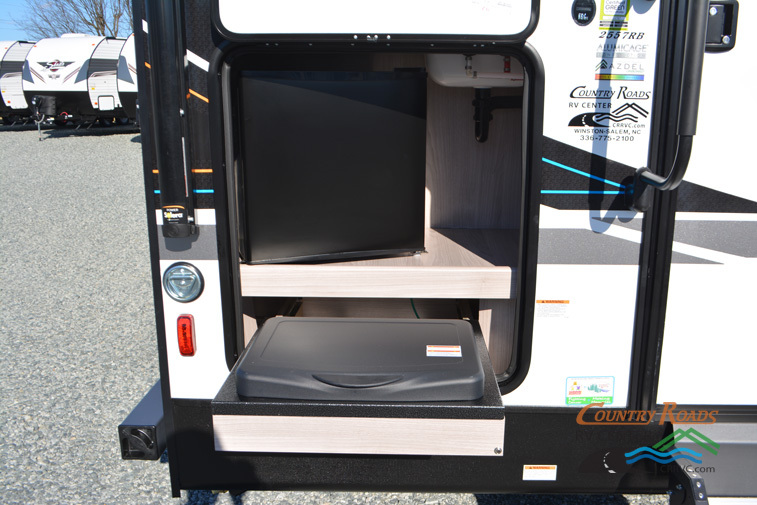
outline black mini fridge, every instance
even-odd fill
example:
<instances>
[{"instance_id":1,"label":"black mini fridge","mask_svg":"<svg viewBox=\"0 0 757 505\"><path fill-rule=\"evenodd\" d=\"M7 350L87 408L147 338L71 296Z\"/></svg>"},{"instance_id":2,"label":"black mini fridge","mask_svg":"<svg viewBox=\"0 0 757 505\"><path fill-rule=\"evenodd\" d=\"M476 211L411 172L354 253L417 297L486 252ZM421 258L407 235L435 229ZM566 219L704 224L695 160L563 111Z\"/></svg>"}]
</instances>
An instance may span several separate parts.
<instances>
[{"instance_id":1,"label":"black mini fridge","mask_svg":"<svg viewBox=\"0 0 757 505\"><path fill-rule=\"evenodd\" d=\"M424 249L426 73L422 68L390 71L242 71L239 77L238 116L240 136L237 173L240 180L240 255L246 263L266 263L326 260L414 253Z\"/></svg>"}]
</instances>

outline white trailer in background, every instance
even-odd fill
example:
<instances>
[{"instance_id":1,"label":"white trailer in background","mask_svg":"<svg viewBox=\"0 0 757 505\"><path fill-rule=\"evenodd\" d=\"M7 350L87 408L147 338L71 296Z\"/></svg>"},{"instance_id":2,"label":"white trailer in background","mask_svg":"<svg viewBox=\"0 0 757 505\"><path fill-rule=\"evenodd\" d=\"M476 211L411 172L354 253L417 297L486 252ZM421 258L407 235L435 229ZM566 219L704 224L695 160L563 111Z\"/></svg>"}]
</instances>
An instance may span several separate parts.
<instances>
[{"instance_id":1,"label":"white trailer in background","mask_svg":"<svg viewBox=\"0 0 757 505\"><path fill-rule=\"evenodd\" d=\"M72 119L93 120L99 117L104 124L109 124L114 118L127 117L119 97L117 79L118 62L125 40L121 39L75 34L68 34L58 38L48 38L37 42L29 53L23 71L23 84L25 97L29 103L36 102L40 114L62 121Z\"/></svg>"},{"instance_id":2,"label":"white trailer in background","mask_svg":"<svg viewBox=\"0 0 757 505\"><path fill-rule=\"evenodd\" d=\"M2 99L0 103L0 114L5 124L11 124L31 114L29 106L24 96L22 84L22 70L27 55L34 44L30 42L2 41L0 45L0 95Z\"/></svg>"},{"instance_id":3,"label":"white trailer in background","mask_svg":"<svg viewBox=\"0 0 757 505\"><path fill-rule=\"evenodd\" d=\"M126 40L121 51L118 62L117 80L118 94L122 107L128 119L135 119L137 112L137 79L136 58L134 38L132 33Z\"/></svg>"}]
</instances>

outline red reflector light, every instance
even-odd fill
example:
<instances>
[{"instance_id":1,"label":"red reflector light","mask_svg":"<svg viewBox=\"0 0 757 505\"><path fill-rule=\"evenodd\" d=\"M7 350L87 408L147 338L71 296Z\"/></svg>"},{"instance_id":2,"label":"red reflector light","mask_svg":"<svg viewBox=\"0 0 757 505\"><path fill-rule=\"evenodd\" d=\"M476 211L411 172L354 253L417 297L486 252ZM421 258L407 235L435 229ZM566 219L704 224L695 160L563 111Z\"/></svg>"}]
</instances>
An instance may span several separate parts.
<instances>
[{"instance_id":1,"label":"red reflector light","mask_svg":"<svg viewBox=\"0 0 757 505\"><path fill-rule=\"evenodd\" d=\"M195 352L194 321L192 315L180 315L177 320L177 330L179 349L181 356L193 356Z\"/></svg>"}]
</instances>

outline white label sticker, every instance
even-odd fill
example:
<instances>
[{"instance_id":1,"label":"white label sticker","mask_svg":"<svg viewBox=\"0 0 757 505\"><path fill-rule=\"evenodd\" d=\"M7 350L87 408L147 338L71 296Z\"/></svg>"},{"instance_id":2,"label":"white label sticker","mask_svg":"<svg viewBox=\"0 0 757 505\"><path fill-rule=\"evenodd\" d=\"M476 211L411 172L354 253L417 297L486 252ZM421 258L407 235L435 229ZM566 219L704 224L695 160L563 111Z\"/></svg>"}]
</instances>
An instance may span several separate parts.
<instances>
[{"instance_id":1,"label":"white label sticker","mask_svg":"<svg viewBox=\"0 0 757 505\"><path fill-rule=\"evenodd\" d=\"M457 345L427 345L426 350L426 357L462 357L461 346Z\"/></svg>"},{"instance_id":2,"label":"white label sticker","mask_svg":"<svg viewBox=\"0 0 757 505\"><path fill-rule=\"evenodd\" d=\"M556 479L557 465L523 465L523 480L536 481L555 481Z\"/></svg>"}]
</instances>

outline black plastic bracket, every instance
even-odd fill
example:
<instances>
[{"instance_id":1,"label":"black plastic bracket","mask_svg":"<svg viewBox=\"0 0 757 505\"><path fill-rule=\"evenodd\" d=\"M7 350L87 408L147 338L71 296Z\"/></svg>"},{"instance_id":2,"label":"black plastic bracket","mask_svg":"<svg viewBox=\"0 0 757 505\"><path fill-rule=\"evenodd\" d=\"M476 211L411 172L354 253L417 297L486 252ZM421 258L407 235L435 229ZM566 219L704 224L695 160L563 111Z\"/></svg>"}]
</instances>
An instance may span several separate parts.
<instances>
[{"instance_id":1,"label":"black plastic bracket","mask_svg":"<svg viewBox=\"0 0 757 505\"><path fill-rule=\"evenodd\" d=\"M160 458L166 446L162 399L160 380L156 383L137 405L134 409L118 427L118 433L120 442L122 459L129 460L156 460Z\"/></svg>"},{"instance_id":2,"label":"black plastic bracket","mask_svg":"<svg viewBox=\"0 0 757 505\"><path fill-rule=\"evenodd\" d=\"M705 51L713 53L729 51L735 47L739 4L737 0L714 0L709 3L708 19Z\"/></svg>"},{"instance_id":3,"label":"black plastic bracket","mask_svg":"<svg viewBox=\"0 0 757 505\"><path fill-rule=\"evenodd\" d=\"M477 88L475 91L475 98L472 103L474 107L475 135L477 141L482 143L488 140L489 124L493 119L492 111L498 109L509 108L509 109L522 107L522 97L518 96L491 96L491 89L487 88Z\"/></svg>"},{"instance_id":4,"label":"black plastic bracket","mask_svg":"<svg viewBox=\"0 0 757 505\"><path fill-rule=\"evenodd\" d=\"M628 207L638 212L644 212L652 205L652 189L663 191L671 191L677 188L682 181L690 159L693 145L693 136L678 136L676 155L668 176L664 177L655 174L645 167L637 170L634 176L633 185L627 187L625 196Z\"/></svg>"},{"instance_id":5,"label":"black plastic bracket","mask_svg":"<svg viewBox=\"0 0 757 505\"><path fill-rule=\"evenodd\" d=\"M694 471L690 465L684 466L683 460L677 460L669 464L670 472L670 505L708 505L708 498L703 478L699 473Z\"/></svg>"}]
</instances>

